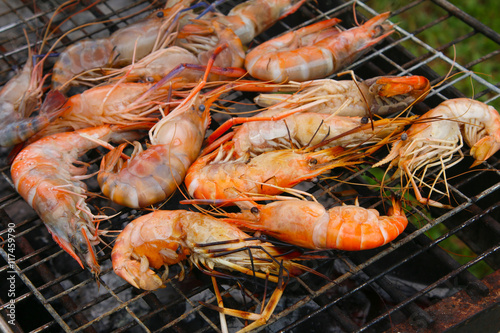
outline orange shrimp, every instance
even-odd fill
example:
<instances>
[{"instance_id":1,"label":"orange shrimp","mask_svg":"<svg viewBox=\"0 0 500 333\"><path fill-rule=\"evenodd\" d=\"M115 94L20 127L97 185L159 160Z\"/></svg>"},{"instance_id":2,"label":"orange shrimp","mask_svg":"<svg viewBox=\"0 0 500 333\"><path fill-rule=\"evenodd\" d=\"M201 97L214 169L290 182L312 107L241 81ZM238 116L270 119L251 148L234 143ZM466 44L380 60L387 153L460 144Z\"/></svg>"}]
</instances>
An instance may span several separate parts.
<instances>
[{"instance_id":1,"label":"orange shrimp","mask_svg":"<svg viewBox=\"0 0 500 333\"><path fill-rule=\"evenodd\" d=\"M297 250L285 255L283 248L278 248L267 242L263 242L250 236L231 224L204 214L180 210L170 211L160 210L140 217L127 225L117 238L112 253L112 261L114 272L136 288L151 290L161 288L168 277L168 266L186 259L202 271L212 276L229 276L215 270L222 268L279 283L260 315L243 311L221 308L208 304L202 303L208 307L226 314L240 317L254 322L238 332L247 332L264 324L272 314L285 288L285 279L311 269L292 261L300 255ZM167 269L161 278L149 267L157 269L163 266ZM218 299L223 303L213 278L214 286ZM183 269L179 279L183 280L184 270Z\"/></svg>"},{"instance_id":2,"label":"orange shrimp","mask_svg":"<svg viewBox=\"0 0 500 333\"><path fill-rule=\"evenodd\" d=\"M55 93L50 93L41 107L37 116L30 117L35 110L39 107L43 92L43 86L45 79L42 75L43 65L43 59L34 66L33 61L32 52L30 48L28 56L28 59L22 70L18 73L5 84L0 91L0 115L2 118L2 122L0 126L0 146L6 147L15 145L23 142L45 127L61 113L60 107L64 103L65 99L61 94Z\"/></svg>"},{"instance_id":3,"label":"orange shrimp","mask_svg":"<svg viewBox=\"0 0 500 333\"><path fill-rule=\"evenodd\" d=\"M182 182L188 168L199 154L207 128L210 122L210 106L223 91L223 89L209 97L200 95L200 91L205 85L211 66L217 53L214 53L203 79L198 85L170 114L160 120L150 131L150 141L152 145L147 150L143 150L140 144L136 143L131 158L124 163L121 154L126 145L122 145L111 151L103 158L98 176L98 181L103 193L116 203L133 208L144 207L168 198Z\"/></svg>"},{"instance_id":4,"label":"orange shrimp","mask_svg":"<svg viewBox=\"0 0 500 333\"><path fill-rule=\"evenodd\" d=\"M277 201L264 205L253 205L248 209L243 209L243 213L236 213L226 214L230 217L225 220L250 229L259 231L291 244L311 249L323 250L328 249L336 249L350 251L355 251L371 249L382 246L393 240L403 232L407 225L408 221L399 204L393 199L393 205L386 216L381 216L377 210L363 208L357 205L346 205L333 207L327 211L323 205L316 202L301 200Z\"/></svg>"},{"instance_id":5,"label":"orange shrimp","mask_svg":"<svg viewBox=\"0 0 500 333\"><path fill-rule=\"evenodd\" d=\"M135 60L141 59L153 51L164 47L173 42L173 38L168 38L177 26L175 20L176 15L182 10L187 8L193 0L183 0L171 7L153 13L143 20L118 30L106 38L82 41L70 46L64 50L54 65L52 79L52 88L65 92L73 84L77 84L78 80L73 80L76 75L96 68L121 66L130 64Z\"/></svg>"},{"instance_id":6,"label":"orange shrimp","mask_svg":"<svg viewBox=\"0 0 500 333\"><path fill-rule=\"evenodd\" d=\"M150 83L137 83L129 82L99 86L87 90L80 94L74 95L66 101L62 107L63 111L56 120L53 121L31 139L31 142L48 135L108 124L114 124L125 125L134 123L138 121L154 121L155 118L147 117L159 110L159 106L168 101L170 88L166 85L157 87Z\"/></svg>"},{"instance_id":7,"label":"orange shrimp","mask_svg":"<svg viewBox=\"0 0 500 333\"><path fill-rule=\"evenodd\" d=\"M122 68L104 70L104 76L100 77L101 80L108 79L115 79L118 77L127 81L132 81L155 82L159 81L170 73L174 69L180 65L186 63L195 65L199 64L198 58L186 49L175 46L161 49L153 52L135 63ZM182 79L186 82L195 82L201 78L203 73L199 71L191 71L187 70L182 72ZM95 81L92 77L90 80Z\"/></svg>"},{"instance_id":8,"label":"orange shrimp","mask_svg":"<svg viewBox=\"0 0 500 333\"><path fill-rule=\"evenodd\" d=\"M277 274L280 268L278 262L270 259L270 255L276 257L281 253L271 244L256 240L233 225L206 214L180 210L171 211L165 210L158 210L138 218L127 225L117 238L112 253L112 262L115 273L137 288L148 290L154 290L162 287L170 265L176 264L188 258L199 270L210 272L217 268L224 268L241 272L250 275L265 278L266 274L259 273L258 271ZM148 267L158 269L163 266L167 268L166 274L161 278ZM297 272L292 262L284 262L285 267L291 272ZM253 271L251 264L252 257L257 271ZM246 249L252 249L251 257ZM270 277L274 282L278 281L276 277ZM266 249L267 254L258 248ZM215 253L223 254L215 257ZM233 251L239 249L243 251Z\"/></svg>"},{"instance_id":9,"label":"orange shrimp","mask_svg":"<svg viewBox=\"0 0 500 333\"><path fill-rule=\"evenodd\" d=\"M428 79L422 76L413 75L400 77L392 76L384 76L372 78L359 82L352 80L344 80L338 81L330 79L321 79L303 82L292 82L277 86L275 90L282 86L288 91L299 91L293 95L287 94L261 94L255 98L255 102L262 107L269 107L281 103L281 109L291 105L301 105L318 100L324 100L323 103L315 105L314 112L333 114L340 116L357 116L361 117L375 114L383 116L403 111L415 103L423 100L429 92L431 87Z\"/></svg>"},{"instance_id":10,"label":"orange shrimp","mask_svg":"<svg viewBox=\"0 0 500 333\"><path fill-rule=\"evenodd\" d=\"M303 81L326 77L338 71L347 66L381 40L393 33L392 25L384 22L391 14L388 12L374 17L361 26L340 32L334 27L340 20L334 19L325 20L286 34L263 43L250 51L245 60L245 67L251 76L263 80L276 82L295 81Z\"/></svg>"},{"instance_id":11,"label":"orange shrimp","mask_svg":"<svg viewBox=\"0 0 500 333\"><path fill-rule=\"evenodd\" d=\"M100 269L95 253L94 246L99 243L99 237L93 222L94 216L85 202L86 196L86 185L80 180L86 173L88 164L78 163L77 158L89 150L98 147L104 141L120 141L133 139L138 137L136 131L131 131L145 126L109 126L109 125L49 136L41 139L24 148L16 157L11 167L11 174L16 190L38 214L56 242L78 262L82 267L87 266L93 273L98 274Z\"/></svg>"},{"instance_id":12,"label":"orange shrimp","mask_svg":"<svg viewBox=\"0 0 500 333\"><path fill-rule=\"evenodd\" d=\"M435 181L444 174L445 170L459 162L463 157L461 150L464 139L471 148L470 153L475 160L471 167L473 167L485 161L500 149L500 116L497 110L481 102L466 98L458 98L445 101L419 118L393 145L391 150L387 157L374 165L376 167L390 162L389 167L397 166L400 171L405 173L410 181L415 192L417 198L421 203L449 209L450 206L442 204L429 198L432 192L433 186L428 186L432 189L427 198L423 198L416 184L417 172L423 170L420 178L422 183L428 168L438 165L442 168ZM454 160L453 155L458 152L460 156L459 160Z\"/></svg>"},{"instance_id":13,"label":"orange shrimp","mask_svg":"<svg viewBox=\"0 0 500 333\"><path fill-rule=\"evenodd\" d=\"M317 145L325 141L329 142L321 148L340 146L345 148L378 142L391 135L395 135L403 130L404 126L409 124L412 118L385 119L375 121L370 123L368 117L355 117L333 116L328 114L313 112L307 110L321 111L316 102L312 102L295 108L288 109L286 104L281 107L276 106L249 118L234 118L230 123L239 123L243 121L243 125L235 129L231 140L234 146L233 158L249 155L255 156L267 151ZM218 142L210 143L225 129L223 125L206 140L210 144L204 149L203 154L211 151Z\"/></svg>"},{"instance_id":14,"label":"orange shrimp","mask_svg":"<svg viewBox=\"0 0 500 333\"><path fill-rule=\"evenodd\" d=\"M243 45L247 45L258 35L270 27L279 20L293 13L308 0L249 0L234 7L226 16L219 14L207 15L202 19L196 20L191 24L185 25L179 32L179 39L185 39L184 43L194 48L201 46L210 44L215 47L212 37L215 32L215 27L212 22L219 23L231 29L240 40Z\"/></svg>"},{"instance_id":15,"label":"orange shrimp","mask_svg":"<svg viewBox=\"0 0 500 333\"><path fill-rule=\"evenodd\" d=\"M342 155L343 149L339 147L334 147L314 152L309 149L296 150L292 149L269 151L250 159L246 156L231 160L233 147L231 141L222 146L217 150L196 160L187 171L185 184L191 197L202 199L213 199L234 198L239 196L243 193L248 193L274 195L282 192L282 188L288 188L294 186L302 181L314 178L336 167L356 164L355 154Z\"/></svg>"}]
</instances>

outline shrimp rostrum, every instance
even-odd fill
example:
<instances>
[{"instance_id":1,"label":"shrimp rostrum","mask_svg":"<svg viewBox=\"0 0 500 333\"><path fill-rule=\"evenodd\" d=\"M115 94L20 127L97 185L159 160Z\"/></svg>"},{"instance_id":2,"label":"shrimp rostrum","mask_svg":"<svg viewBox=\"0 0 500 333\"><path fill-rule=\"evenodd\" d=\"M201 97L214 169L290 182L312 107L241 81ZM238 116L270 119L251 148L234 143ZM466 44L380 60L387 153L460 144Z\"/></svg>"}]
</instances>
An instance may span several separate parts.
<instances>
[{"instance_id":1,"label":"shrimp rostrum","mask_svg":"<svg viewBox=\"0 0 500 333\"><path fill-rule=\"evenodd\" d=\"M278 286L273 295L275 302L270 301L262 313L258 315L250 314L244 318L256 321L243 330L246 331L264 324L271 314L284 289L283 274L287 277L297 275L309 269L289 259L301 255L295 251L287 254L270 243L261 241L243 232L236 226L205 214L181 210L170 211L160 210L140 217L127 225L117 238L112 253L112 260L114 272L136 288L154 290L162 287L168 276L168 266L187 260L202 271L213 276L227 275L216 270L221 269L239 272L251 276L277 282ZM167 269L161 278L151 268L160 269L163 265ZM215 309L233 316L230 309ZM236 311L239 315L243 311Z\"/></svg>"},{"instance_id":2,"label":"shrimp rostrum","mask_svg":"<svg viewBox=\"0 0 500 333\"><path fill-rule=\"evenodd\" d=\"M86 184L80 180L85 178L88 164L78 162L77 158L89 150L97 147L107 141L118 141L134 139L138 137L137 133L131 127L107 125L73 132L61 133L43 138L29 145L18 154L11 167L11 174L16 190L37 213L46 226L55 241L83 267L90 269L93 273L98 274L100 270L94 246L99 243L99 237L93 222L95 217L86 203Z\"/></svg>"},{"instance_id":3,"label":"shrimp rostrum","mask_svg":"<svg viewBox=\"0 0 500 333\"><path fill-rule=\"evenodd\" d=\"M445 170L458 163L463 157L462 148L464 140L471 148L470 153L475 160L471 167L473 167L485 161L500 149L500 116L497 110L481 102L466 98L458 98L445 101L419 118L406 132L402 134L400 139L394 142L390 152L384 159L374 165L376 167L390 162L389 167L397 166L399 171L405 174L410 181L418 201L422 203L438 207L449 208L451 207L430 199L435 183L441 176L445 176ZM440 165L440 170L433 185L425 184L424 178L429 168ZM417 179L421 184L431 188L427 198L422 197L417 183ZM459 159L453 158L458 153Z\"/></svg>"}]
</instances>

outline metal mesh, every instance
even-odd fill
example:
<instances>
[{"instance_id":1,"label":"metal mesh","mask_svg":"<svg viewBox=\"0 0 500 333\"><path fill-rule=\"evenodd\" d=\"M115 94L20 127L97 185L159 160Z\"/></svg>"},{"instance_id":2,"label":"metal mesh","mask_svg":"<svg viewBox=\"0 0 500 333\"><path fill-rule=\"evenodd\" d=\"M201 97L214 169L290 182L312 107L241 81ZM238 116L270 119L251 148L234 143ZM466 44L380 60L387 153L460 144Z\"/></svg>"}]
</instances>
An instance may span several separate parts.
<instances>
[{"instance_id":1,"label":"metal mesh","mask_svg":"<svg viewBox=\"0 0 500 333\"><path fill-rule=\"evenodd\" d=\"M436 187L443 192L449 191L452 211L412 204L404 207L412 223L396 241L379 249L357 252L329 251L321 254L329 258L304 263L331 279L331 282L309 272L290 280L270 321L259 330L270 331L298 331L339 332L389 329L399 322L408 321L417 329L428 328L435 320L425 309L460 290L466 290L472 295L484 296L489 289L467 269L481 265L486 273L499 269L499 189L500 185L499 160L497 154L479 167L469 170L472 159L468 157L447 171L448 189L441 183ZM181 281L173 280L163 289L153 292L135 290L112 272L109 247L103 247L99 257L103 271L97 281L55 244L36 214L15 192L9 173L8 149L2 149L0 157L0 235L3 240L0 244L0 311L3 317L2 330L18 332L82 331L87 332L190 332L219 331L219 315L198 302L216 303L210 278L194 269ZM444 0L413 2L393 9L392 23L400 22L394 35L350 67L362 79L384 74L403 75L414 74L427 76L435 86L425 101L412 109L416 113L422 113L448 98L463 97L464 89L474 88L468 96L500 108L498 78L473 72L481 65L498 60L500 38L498 34ZM24 28L32 46L38 46L44 26L49 20L60 1L4 1L0 4L0 83L5 83L25 62L28 54ZM48 42L53 43L66 32L85 23L106 20L110 22L85 27L62 37L58 49L87 37L101 37L144 16L133 14L151 5L147 2L102 1L88 10L70 18L54 31ZM317 183L302 186L328 207L359 198L360 206L375 208L383 212L387 201L380 198L380 179L365 166L350 172L332 173L336 178L324 177ZM286 31L327 18L340 17L346 29L354 25L353 5L359 21L389 9L377 7L376 1L311 1L293 15L285 19L257 38L254 45ZM239 280L218 280L226 307L259 312L265 290L270 295L275 285L239 276ZM457 63L453 59L453 47L472 38L493 45L491 53ZM418 37L423 30L447 31L453 19L468 27L468 33L441 41L424 42ZM143 212L125 209L106 228L120 228ZM428 12L428 22L419 27L407 27L403 19L407 15L421 15ZM458 258L449 254L455 243L469 251L470 255ZM252 94L232 93L227 99L250 103ZM228 317L230 331L245 327L242 320ZM175 195L164 208L177 209L180 195ZM385 184L385 190L397 192L398 181ZM218 8L226 13L235 3L228 1ZM57 27L69 14L56 16L53 26ZM91 3L79 3L69 10L76 12ZM87 158L98 162L101 153L95 152ZM454 76L442 82L452 65ZM386 156L384 150L375 160ZM14 314L14 325L8 324ZM431 170L430 179L438 170ZM89 189L97 191L95 184Z\"/></svg>"}]
</instances>

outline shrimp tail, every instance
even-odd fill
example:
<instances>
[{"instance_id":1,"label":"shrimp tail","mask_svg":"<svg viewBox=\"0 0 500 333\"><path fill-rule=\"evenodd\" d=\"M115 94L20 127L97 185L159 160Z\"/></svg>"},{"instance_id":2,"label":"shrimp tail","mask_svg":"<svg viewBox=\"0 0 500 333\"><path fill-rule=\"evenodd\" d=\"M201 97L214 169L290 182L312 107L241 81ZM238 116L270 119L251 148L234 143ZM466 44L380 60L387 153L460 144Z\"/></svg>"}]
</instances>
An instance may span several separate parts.
<instances>
[{"instance_id":1,"label":"shrimp tail","mask_svg":"<svg viewBox=\"0 0 500 333\"><path fill-rule=\"evenodd\" d=\"M497 136L486 136L481 139L473 145L470 152L472 156L473 156L475 160L471 166L471 168L476 166L480 164L485 161L499 150L500 150L500 142L498 134Z\"/></svg>"},{"instance_id":2,"label":"shrimp tail","mask_svg":"<svg viewBox=\"0 0 500 333\"><path fill-rule=\"evenodd\" d=\"M155 290L161 288L165 288L164 284L160 277L152 270L148 268L145 272L142 266L141 268L141 263L136 260L125 260L121 265L114 268L115 272L121 277L136 288L146 290Z\"/></svg>"}]
</instances>

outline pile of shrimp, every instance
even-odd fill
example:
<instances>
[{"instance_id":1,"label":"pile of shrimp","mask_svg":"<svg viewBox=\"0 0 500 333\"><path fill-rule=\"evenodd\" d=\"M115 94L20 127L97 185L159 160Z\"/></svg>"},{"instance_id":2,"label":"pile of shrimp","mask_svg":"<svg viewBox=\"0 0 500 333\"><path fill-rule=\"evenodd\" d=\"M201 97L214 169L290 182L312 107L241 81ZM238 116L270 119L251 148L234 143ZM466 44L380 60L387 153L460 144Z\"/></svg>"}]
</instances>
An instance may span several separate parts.
<instances>
[{"instance_id":1,"label":"pile of shrimp","mask_svg":"<svg viewBox=\"0 0 500 333\"><path fill-rule=\"evenodd\" d=\"M398 195L411 188L420 204L448 208L452 206L430 198L438 178L446 179L446 170L461 161L463 142L468 145L476 167L500 150L500 116L495 108L468 98L449 99L420 117L407 115L412 106L424 100L432 88L425 76L380 76L360 81L351 70L352 80L329 79L395 32L386 12L350 29L340 29L338 18L320 21L285 34L247 50L254 38L279 20L297 11L307 0L249 0L233 8L226 16L215 11L215 4L204 6L191 0L171 0L141 21L120 29L104 38L81 41L66 48L59 56L51 72L44 74L43 63L59 41L50 47L38 63L29 62L0 91L0 114L5 117L0 129L0 146L22 148L11 164L11 175L16 190L38 214L55 241L81 266L98 276L100 269L97 246L110 231L100 230L97 222L111 218L89 203L89 199L100 194L118 205L148 212L118 231L111 255L114 272L137 289L154 290L162 287L169 278L169 265L180 264L184 276L183 260L214 277L229 276L232 271L278 283L263 313L255 314L224 308L220 299L217 306L206 305L224 314L239 316L255 321L242 331L248 331L265 323L270 317L288 279L311 270L295 261L309 258L297 249L360 251L384 246L401 236L408 223L403 204L396 194L386 201L389 208L385 211L361 207L357 200L351 205L328 207L294 187L300 183L352 172L360 166L387 167L386 176L395 167L392 178L400 176L409 182ZM236 91L258 91L252 117L231 117L218 128L210 128L213 113L238 106L221 96ZM78 158L93 148L102 156L99 172L87 176L88 164ZM186 198L182 204L196 204L199 212L162 208L178 192ZM101 190L99 194L89 193L84 180L96 175ZM266 234L292 247L291 252L251 234ZM431 168L441 168L432 185L425 179ZM374 153L391 147L386 157L375 161ZM43 84L50 73L53 80L50 89ZM426 198L420 191L422 186L432 189ZM133 152L127 156L127 146L133 145ZM162 277L157 271L164 266ZM212 204L212 209L199 207Z\"/></svg>"}]
</instances>

